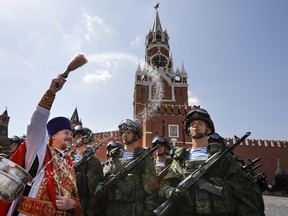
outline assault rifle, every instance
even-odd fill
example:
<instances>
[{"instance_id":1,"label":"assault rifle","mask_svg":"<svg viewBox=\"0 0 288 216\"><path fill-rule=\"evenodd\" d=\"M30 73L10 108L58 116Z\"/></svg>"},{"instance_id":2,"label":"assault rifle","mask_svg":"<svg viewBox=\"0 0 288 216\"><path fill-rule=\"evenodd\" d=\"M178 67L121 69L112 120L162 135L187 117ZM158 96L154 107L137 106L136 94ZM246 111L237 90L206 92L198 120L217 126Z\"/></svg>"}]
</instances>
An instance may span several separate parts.
<instances>
[{"instance_id":1,"label":"assault rifle","mask_svg":"<svg viewBox=\"0 0 288 216\"><path fill-rule=\"evenodd\" d=\"M130 173L130 171L137 167L138 165L159 148L159 144L158 144L145 154L143 154L130 162L120 171L105 183L102 188L98 191L96 191L96 197L97 199L101 199L109 190L111 190L114 185L116 185L124 192L122 193L129 194L131 190L131 189L126 186L122 181L122 179Z\"/></svg>"},{"instance_id":2,"label":"assault rifle","mask_svg":"<svg viewBox=\"0 0 288 216\"><path fill-rule=\"evenodd\" d=\"M102 143L99 144L93 148L89 149L88 151L84 152L82 159L80 160L73 166L75 171L76 171L87 161L88 161L95 152L96 150L102 146Z\"/></svg>"},{"instance_id":3,"label":"assault rifle","mask_svg":"<svg viewBox=\"0 0 288 216\"><path fill-rule=\"evenodd\" d=\"M198 166L196 170L195 170L177 185L175 189L175 192L184 195L189 205L193 205L192 201L189 194L189 188L194 185L196 184L200 186L202 188L210 192L218 195L221 196L222 192L222 188L211 184L202 178L211 168L215 163L228 153L234 151L232 150L236 147L243 141L252 133L248 132L244 135L244 136L238 139L237 140L233 145L229 147L227 146L221 151L217 152L214 154L209 158ZM173 202L169 200L167 200L157 208L153 212L158 216L166 215L169 211L169 209L173 206Z\"/></svg>"},{"instance_id":4,"label":"assault rifle","mask_svg":"<svg viewBox=\"0 0 288 216\"><path fill-rule=\"evenodd\" d=\"M157 176L157 180L159 184L160 184L160 183L164 177L168 174L169 169L171 165L171 163L165 167Z\"/></svg>"},{"instance_id":5,"label":"assault rifle","mask_svg":"<svg viewBox=\"0 0 288 216\"><path fill-rule=\"evenodd\" d=\"M262 157L259 157L255 158L255 159L251 161L252 160L249 160L249 164L245 165L241 167L242 169L243 170L247 172L248 172L255 167L255 165L261 158ZM256 166L259 167L259 165Z\"/></svg>"},{"instance_id":6,"label":"assault rifle","mask_svg":"<svg viewBox=\"0 0 288 216\"><path fill-rule=\"evenodd\" d=\"M262 192L263 192L268 189L268 185L266 179L267 179L267 175L265 173L261 172L262 173L259 173L253 177L255 182L256 182L256 183L260 188Z\"/></svg>"},{"instance_id":7,"label":"assault rifle","mask_svg":"<svg viewBox=\"0 0 288 216\"><path fill-rule=\"evenodd\" d=\"M249 171L246 171L247 176L248 175L252 174L250 175L255 175L254 172L255 170L262 166L262 164L259 164L257 165L252 168L251 167Z\"/></svg>"}]
</instances>

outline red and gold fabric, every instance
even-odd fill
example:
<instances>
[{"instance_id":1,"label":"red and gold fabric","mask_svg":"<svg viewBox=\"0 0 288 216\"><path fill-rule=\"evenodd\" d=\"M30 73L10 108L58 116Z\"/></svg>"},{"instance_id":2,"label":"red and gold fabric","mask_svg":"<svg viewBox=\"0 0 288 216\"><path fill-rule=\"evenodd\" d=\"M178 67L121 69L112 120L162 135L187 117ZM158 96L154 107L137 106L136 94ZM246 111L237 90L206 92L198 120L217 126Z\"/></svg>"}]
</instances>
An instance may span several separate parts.
<instances>
[{"instance_id":1,"label":"red and gold fabric","mask_svg":"<svg viewBox=\"0 0 288 216\"><path fill-rule=\"evenodd\" d=\"M46 168L45 173L45 180L41 183L36 199L24 197L18 209L18 211L24 214L35 215L50 216L54 215L56 216L65 215L65 211L57 210L56 203L56 195L65 195L61 193L64 191L66 195L72 198L77 199L78 195L77 192L76 179L73 167L65 163L57 154L53 148L51 148L50 151L47 151L45 159ZM74 215L77 215L77 211L79 208L79 203L75 210ZM51 163L51 158L53 158L53 163ZM77 201L75 204L77 205ZM46 207L42 207L46 205Z\"/></svg>"},{"instance_id":2,"label":"red and gold fabric","mask_svg":"<svg viewBox=\"0 0 288 216\"><path fill-rule=\"evenodd\" d=\"M62 160L57 154L53 148L47 148L45 159L45 176L39 187L38 193L36 198L26 197L24 196L17 210L21 213L33 216L33 215L50 216L56 216L65 215L67 212L57 209L56 202L56 196L62 195L63 196L62 192L64 191L66 195L70 197L75 200L74 216L79 214L80 207L77 189L76 183L76 179L73 167L71 165L71 160L67 159L67 163ZM18 165L24 165L21 163Z\"/></svg>"}]
</instances>

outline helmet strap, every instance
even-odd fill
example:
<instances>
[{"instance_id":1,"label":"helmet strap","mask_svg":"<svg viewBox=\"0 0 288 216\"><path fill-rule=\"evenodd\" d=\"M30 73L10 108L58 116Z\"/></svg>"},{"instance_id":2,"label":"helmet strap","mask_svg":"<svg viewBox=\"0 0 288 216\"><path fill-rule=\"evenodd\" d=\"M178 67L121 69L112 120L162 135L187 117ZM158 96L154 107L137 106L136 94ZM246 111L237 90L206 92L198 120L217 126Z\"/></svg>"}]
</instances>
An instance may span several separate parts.
<instances>
[{"instance_id":1,"label":"helmet strap","mask_svg":"<svg viewBox=\"0 0 288 216\"><path fill-rule=\"evenodd\" d=\"M205 133L200 133L196 134L193 136L192 137L192 138L197 139L203 138L203 137L207 136L208 138L208 136L211 132L211 131L207 126Z\"/></svg>"},{"instance_id":2,"label":"helmet strap","mask_svg":"<svg viewBox=\"0 0 288 216\"><path fill-rule=\"evenodd\" d=\"M136 133L134 131L133 133L133 137L130 141L126 141L125 144L128 145L132 144L136 141L138 140L138 136L134 134Z\"/></svg>"},{"instance_id":3,"label":"helmet strap","mask_svg":"<svg viewBox=\"0 0 288 216\"><path fill-rule=\"evenodd\" d=\"M129 145L134 143L134 139L133 139L129 141L125 141L125 145Z\"/></svg>"},{"instance_id":4,"label":"helmet strap","mask_svg":"<svg viewBox=\"0 0 288 216\"><path fill-rule=\"evenodd\" d=\"M205 133L198 133L194 135L193 134L192 138L197 139L203 138L204 137L208 135Z\"/></svg>"}]
</instances>

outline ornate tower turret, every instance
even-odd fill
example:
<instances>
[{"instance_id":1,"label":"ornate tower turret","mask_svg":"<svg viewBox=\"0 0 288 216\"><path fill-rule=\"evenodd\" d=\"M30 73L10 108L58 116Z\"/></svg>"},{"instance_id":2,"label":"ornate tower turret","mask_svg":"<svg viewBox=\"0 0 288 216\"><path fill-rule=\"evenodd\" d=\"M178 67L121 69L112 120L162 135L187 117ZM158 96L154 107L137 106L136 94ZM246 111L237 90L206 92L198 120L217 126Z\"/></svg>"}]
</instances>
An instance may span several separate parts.
<instances>
[{"instance_id":1,"label":"ornate tower turret","mask_svg":"<svg viewBox=\"0 0 288 216\"><path fill-rule=\"evenodd\" d=\"M6 110L2 113L4 114L0 115L0 137L6 137L7 139L8 135L8 126L10 117L8 116L7 107Z\"/></svg>"},{"instance_id":2,"label":"ornate tower turret","mask_svg":"<svg viewBox=\"0 0 288 216\"><path fill-rule=\"evenodd\" d=\"M0 117L0 153L7 154L9 152L10 148L10 144L8 136L8 126L10 118L8 115L7 108L6 109Z\"/></svg>"},{"instance_id":3,"label":"ornate tower turret","mask_svg":"<svg viewBox=\"0 0 288 216\"><path fill-rule=\"evenodd\" d=\"M79 118L78 111L76 107L70 119L71 124L73 128L78 125L81 125L82 127L82 123L80 119Z\"/></svg>"}]
</instances>

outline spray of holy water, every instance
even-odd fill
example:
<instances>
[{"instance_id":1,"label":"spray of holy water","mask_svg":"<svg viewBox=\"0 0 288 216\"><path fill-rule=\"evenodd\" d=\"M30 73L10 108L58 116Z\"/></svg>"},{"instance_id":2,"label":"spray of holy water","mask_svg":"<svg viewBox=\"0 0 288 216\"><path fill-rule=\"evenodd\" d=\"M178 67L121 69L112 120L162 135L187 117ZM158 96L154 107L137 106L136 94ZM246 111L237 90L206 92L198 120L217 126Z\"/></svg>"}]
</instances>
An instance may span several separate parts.
<instances>
[{"instance_id":1,"label":"spray of holy water","mask_svg":"<svg viewBox=\"0 0 288 216\"><path fill-rule=\"evenodd\" d=\"M135 120L137 123L141 123L145 116L148 122L152 117L156 115L158 108L161 104L162 98L163 100L163 94L164 90L163 89L163 85L159 71L155 69L150 66L146 66L145 70L144 68L145 74L144 72L143 78L146 74L147 78L147 82L149 82L149 87L151 91L151 97L146 107L136 116Z\"/></svg>"}]
</instances>

